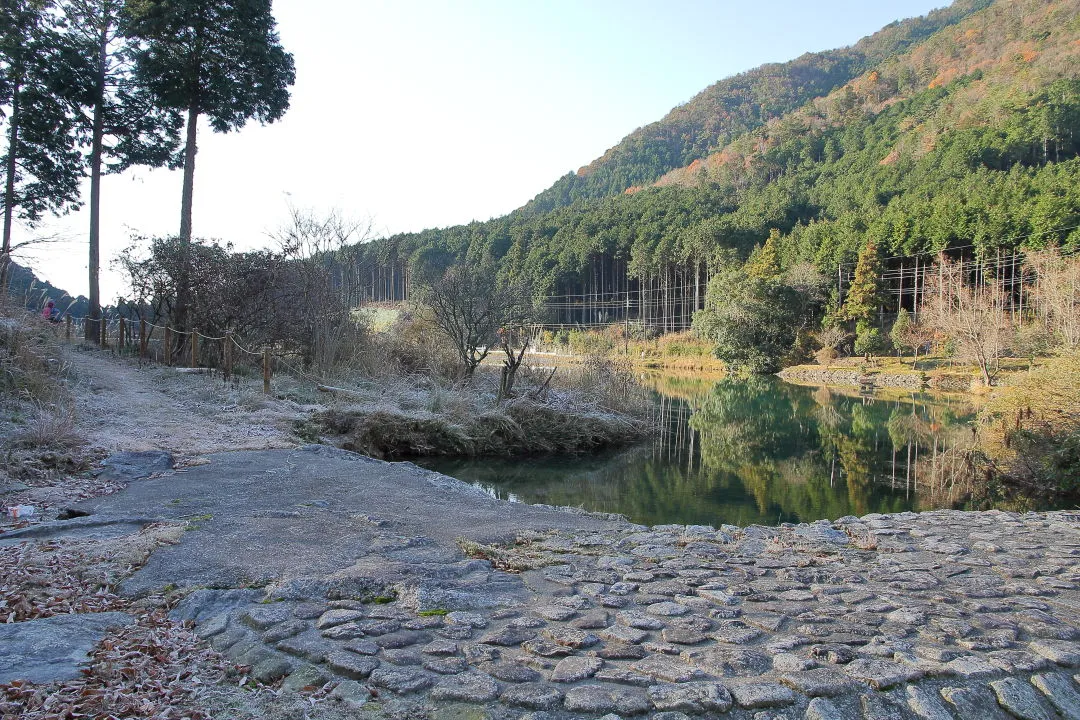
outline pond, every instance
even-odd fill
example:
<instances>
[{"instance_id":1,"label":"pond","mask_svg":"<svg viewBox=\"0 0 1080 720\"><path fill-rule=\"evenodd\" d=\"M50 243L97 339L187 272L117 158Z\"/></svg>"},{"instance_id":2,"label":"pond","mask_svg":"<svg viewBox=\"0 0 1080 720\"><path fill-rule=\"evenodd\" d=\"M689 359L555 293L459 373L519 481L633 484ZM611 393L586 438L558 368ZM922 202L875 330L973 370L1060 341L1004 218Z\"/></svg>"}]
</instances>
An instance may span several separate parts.
<instances>
[{"instance_id":1,"label":"pond","mask_svg":"<svg viewBox=\"0 0 1080 720\"><path fill-rule=\"evenodd\" d=\"M878 512L885 513L959 506L963 498L952 480L963 471L963 451L972 445L975 408L963 397L915 393L865 396L854 392L794 385L774 378L726 378L710 381L659 375L647 381L654 390L661 429L651 443L597 456L534 458L522 460L424 458L418 464L481 487L495 497L513 501L580 507L593 511L619 513L642 524L779 524Z\"/></svg>"}]
</instances>

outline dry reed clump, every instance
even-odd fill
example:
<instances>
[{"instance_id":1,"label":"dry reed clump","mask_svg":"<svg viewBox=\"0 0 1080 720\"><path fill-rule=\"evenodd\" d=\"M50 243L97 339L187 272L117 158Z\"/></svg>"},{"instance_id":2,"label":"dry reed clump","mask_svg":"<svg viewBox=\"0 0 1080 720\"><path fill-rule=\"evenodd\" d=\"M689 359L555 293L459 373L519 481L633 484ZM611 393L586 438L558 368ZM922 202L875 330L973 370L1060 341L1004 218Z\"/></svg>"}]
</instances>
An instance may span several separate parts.
<instances>
[{"instance_id":1,"label":"dry reed clump","mask_svg":"<svg viewBox=\"0 0 1080 720\"><path fill-rule=\"evenodd\" d=\"M67 367L60 361L57 341L52 329L27 313L16 316L0 316L0 392L8 398L21 401L46 402L56 399L62 392L62 381Z\"/></svg>"},{"instance_id":2,"label":"dry reed clump","mask_svg":"<svg viewBox=\"0 0 1080 720\"><path fill-rule=\"evenodd\" d=\"M84 441L79 432L73 413L68 383L69 367L63 360L55 330L35 316L21 312L0 316L0 403L5 407L7 419L0 426L0 440L8 450L0 460L0 474L23 480L51 477L56 474L86 469L93 459L83 451Z\"/></svg>"},{"instance_id":3,"label":"dry reed clump","mask_svg":"<svg viewBox=\"0 0 1080 720\"><path fill-rule=\"evenodd\" d=\"M60 405L38 407L33 415L22 428L15 431L12 438L12 447L27 449L71 450L83 444L83 437L78 433L73 411L68 407Z\"/></svg>"},{"instance_id":4,"label":"dry reed clump","mask_svg":"<svg viewBox=\"0 0 1080 720\"><path fill-rule=\"evenodd\" d=\"M566 396L582 407L589 406L613 413L623 414L648 421L654 412L654 403L650 391L639 382L629 359L621 356L589 355L579 368L572 368L553 377L557 387L565 391Z\"/></svg>"}]
</instances>

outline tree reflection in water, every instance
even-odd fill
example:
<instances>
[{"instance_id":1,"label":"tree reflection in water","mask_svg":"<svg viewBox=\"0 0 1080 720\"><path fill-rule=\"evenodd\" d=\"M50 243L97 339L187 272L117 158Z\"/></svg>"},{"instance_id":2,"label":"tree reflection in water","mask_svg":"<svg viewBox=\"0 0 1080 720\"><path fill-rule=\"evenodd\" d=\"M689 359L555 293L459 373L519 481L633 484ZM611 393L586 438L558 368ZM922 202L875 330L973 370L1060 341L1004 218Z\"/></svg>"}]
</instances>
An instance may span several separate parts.
<instances>
[{"instance_id":1,"label":"tree reflection in water","mask_svg":"<svg viewBox=\"0 0 1080 720\"><path fill-rule=\"evenodd\" d=\"M955 506L959 499L951 492L950 469L957 468L956 451L970 446L973 408L955 398L918 394L882 398L788 384L773 378L727 378L696 390L660 385L656 398L662 428L652 443L615 453L579 458L480 459L476 460L420 459L419 464L479 485L497 497L526 502L573 506L595 511L621 513L642 524L697 524L802 522L853 515Z\"/></svg>"}]
</instances>

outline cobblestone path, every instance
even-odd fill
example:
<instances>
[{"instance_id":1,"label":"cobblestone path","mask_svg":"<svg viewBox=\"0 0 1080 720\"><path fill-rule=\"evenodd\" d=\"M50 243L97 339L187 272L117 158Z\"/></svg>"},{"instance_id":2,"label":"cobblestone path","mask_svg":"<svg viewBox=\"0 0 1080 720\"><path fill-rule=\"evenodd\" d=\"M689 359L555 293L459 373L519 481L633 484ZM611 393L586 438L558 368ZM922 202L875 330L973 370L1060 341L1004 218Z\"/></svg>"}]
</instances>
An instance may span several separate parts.
<instances>
[{"instance_id":1,"label":"cobblestone path","mask_svg":"<svg viewBox=\"0 0 1080 720\"><path fill-rule=\"evenodd\" d=\"M523 538L517 544L496 548L464 545L474 557L426 538L380 534L369 555L335 576L253 590L199 590L176 609L176 617L195 621L198 632L265 682L283 677L287 690L340 679L334 694L360 717L500 718L648 718L672 720L695 717L844 719L849 718L1080 718L1080 515L942 512L870 516L782 528L669 526L598 532L563 531Z\"/></svg>"}]
</instances>

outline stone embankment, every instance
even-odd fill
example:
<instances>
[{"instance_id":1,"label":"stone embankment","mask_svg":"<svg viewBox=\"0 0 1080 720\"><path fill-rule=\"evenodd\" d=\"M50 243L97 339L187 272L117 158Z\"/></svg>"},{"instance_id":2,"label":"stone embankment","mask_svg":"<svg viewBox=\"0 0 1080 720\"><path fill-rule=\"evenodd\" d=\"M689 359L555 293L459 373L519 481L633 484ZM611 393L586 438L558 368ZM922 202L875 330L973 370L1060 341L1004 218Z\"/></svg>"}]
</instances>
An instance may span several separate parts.
<instances>
[{"instance_id":1,"label":"stone embankment","mask_svg":"<svg viewBox=\"0 0 1080 720\"><path fill-rule=\"evenodd\" d=\"M239 591L198 590L177 611L177 617L196 620L199 634L267 682L283 676L287 689L341 680L333 694L363 713L400 712L408 705L433 717L545 718L639 716L675 720L696 716L746 718L1080 718L1080 690L1074 678L1080 663L1080 519L1076 515L934 512L857 518L787 528L670 526L601 532L557 532L500 551L501 563L552 564L515 575L492 569L489 562L459 558L427 563L427 579L351 597L341 585L327 597L310 597L292 587ZM431 542L388 535L381 544L406 555L434 557Z\"/></svg>"},{"instance_id":2,"label":"stone embankment","mask_svg":"<svg viewBox=\"0 0 1080 720\"><path fill-rule=\"evenodd\" d=\"M810 365L800 365L786 368L777 375L788 382L816 385L843 386L855 387L869 391L886 388L906 390L915 392L928 389L944 392L970 392L977 379L969 373L959 372L939 372L929 375L912 372L887 372L872 370L868 371L852 368L834 368Z\"/></svg>"},{"instance_id":3,"label":"stone embankment","mask_svg":"<svg viewBox=\"0 0 1080 720\"><path fill-rule=\"evenodd\" d=\"M824 385L846 386L869 389L886 388L895 388L914 391L924 390L928 383L921 374L909 373L865 372L857 369L843 369L802 365L784 369L778 375L783 379L791 382ZM940 388L944 390L954 388Z\"/></svg>"}]
</instances>

